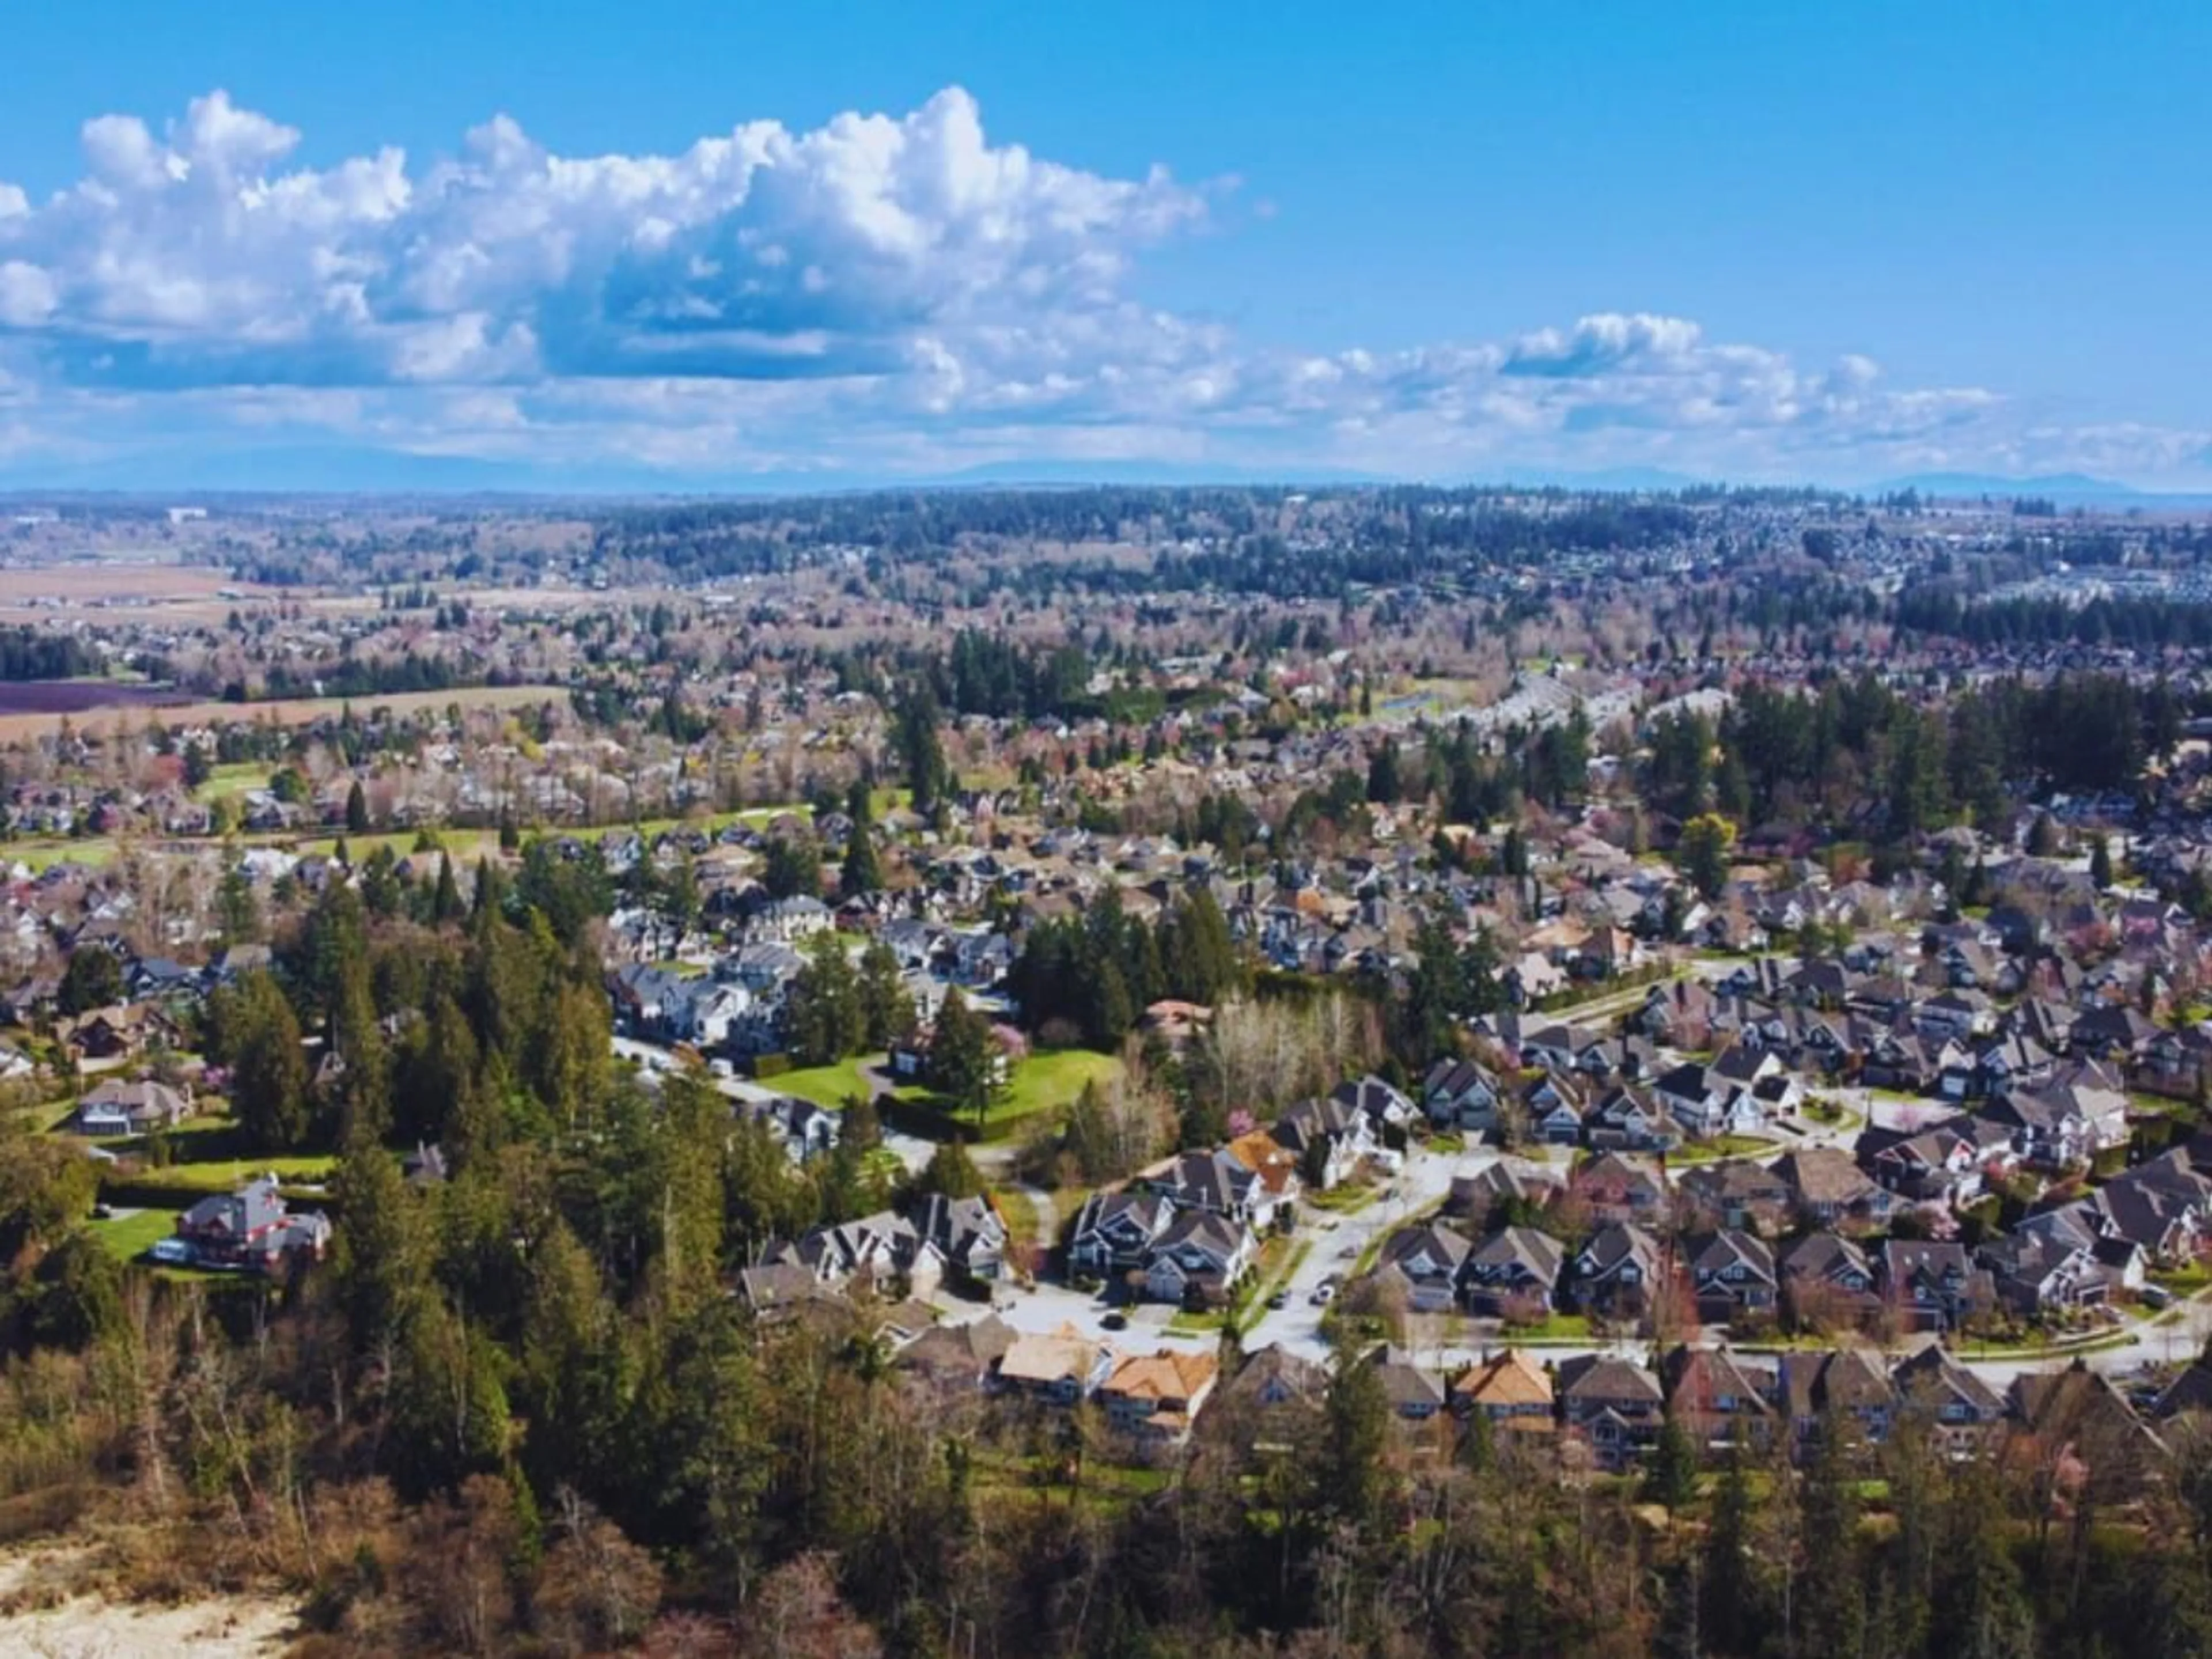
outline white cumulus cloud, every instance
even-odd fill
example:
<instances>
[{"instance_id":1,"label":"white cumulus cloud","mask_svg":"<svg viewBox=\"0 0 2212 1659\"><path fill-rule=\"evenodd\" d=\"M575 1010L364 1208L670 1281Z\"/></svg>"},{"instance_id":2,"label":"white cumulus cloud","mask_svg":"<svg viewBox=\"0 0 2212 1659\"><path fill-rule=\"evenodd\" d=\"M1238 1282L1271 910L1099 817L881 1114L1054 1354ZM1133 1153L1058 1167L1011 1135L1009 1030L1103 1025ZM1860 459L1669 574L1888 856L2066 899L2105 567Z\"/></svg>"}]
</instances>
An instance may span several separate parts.
<instances>
[{"instance_id":1,"label":"white cumulus cloud","mask_svg":"<svg viewBox=\"0 0 2212 1659\"><path fill-rule=\"evenodd\" d=\"M1696 320L1624 309L1502 338L1322 353L1248 345L1224 325L1145 305L1133 280L1148 248L1200 226L1229 180L1194 188L1160 168L1122 178L1057 163L988 134L975 100L954 87L902 115L844 113L809 131L747 121L669 154L561 155L501 115L427 159L390 148L317 167L300 162L301 131L212 91L157 129L136 114L100 114L82 128L82 176L42 202L0 180L0 390L18 402L37 396L52 446L251 442L281 427L371 447L549 461L627 460L679 473L848 468L920 471L995 459L1139 457L1443 474L1496 466L1659 465L1747 476L1875 476L1891 465L2085 465L2136 474L2212 467L2206 434L2115 424L2081 431L2026 420L1989 389L1893 386L1867 355L1807 367L1772 347L1713 339Z\"/></svg>"}]
</instances>

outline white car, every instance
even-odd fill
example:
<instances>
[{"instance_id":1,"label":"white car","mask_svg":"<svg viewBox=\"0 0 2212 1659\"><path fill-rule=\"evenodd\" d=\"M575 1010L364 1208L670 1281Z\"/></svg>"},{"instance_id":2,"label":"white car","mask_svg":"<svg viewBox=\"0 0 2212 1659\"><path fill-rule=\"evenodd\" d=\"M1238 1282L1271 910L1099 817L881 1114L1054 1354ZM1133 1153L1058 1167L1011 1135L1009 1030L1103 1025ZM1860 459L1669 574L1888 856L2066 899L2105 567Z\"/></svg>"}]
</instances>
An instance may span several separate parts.
<instances>
[{"instance_id":1,"label":"white car","mask_svg":"<svg viewBox=\"0 0 2212 1659\"><path fill-rule=\"evenodd\" d=\"M1313 1305L1326 1305L1332 1302L1336 1292L1334 1285L1324 1283L1315 1289L1310 1298Z\"/></svg>"}]
</instances>

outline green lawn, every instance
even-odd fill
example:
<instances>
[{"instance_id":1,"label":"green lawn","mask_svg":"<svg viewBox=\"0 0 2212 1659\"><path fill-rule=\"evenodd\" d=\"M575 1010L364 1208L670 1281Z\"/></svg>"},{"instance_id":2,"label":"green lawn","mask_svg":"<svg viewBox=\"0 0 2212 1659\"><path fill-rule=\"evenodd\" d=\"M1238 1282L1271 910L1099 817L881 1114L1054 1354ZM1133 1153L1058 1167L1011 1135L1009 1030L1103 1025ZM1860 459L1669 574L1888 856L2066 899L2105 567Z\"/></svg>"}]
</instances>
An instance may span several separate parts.
<instances>
[{"instance_id":1,"label":"green lawn","mask_svg":"<svg viewBox=\"0 0 2212 1659\"><path fill-rule=\"evenodd\" d=\"M41 872L57 864L70 862L96 868L112 861L118 849L112 837L48 839L21 842L0 842L0 866L20 862L34 872Z\"/></svg>"},{"instance_id":2,"label":"green lawn","mask_svg":"<svg viewBox=\"0 0 2212 1659\"><path fill-rule=\"evenodd\" d=\"M805 1099L829 1109L841 1109L849 1097L871 1097L876 1091L863 1071L864 1066L882 1064L882 1055L848 1058L834 1065L799 1069L757 1079L760 1086Z\"/></svg>"},{"instance_id":3,"label":"green lawn","mask_svg":"<svg viewBox=\"0 0 2212 1659\"><path fill-rule=\"evenodd\" d=\"M266 764L246 762L216 764L195 793L201 801L210 803L268 787L273 768Z\"/></svg>"},{"instance_id":4,"label":"green lawn","mask_svg":"<svg viewBox=\"0 0 2212 1659\"><path fill-rule=\"evenodd\" d=\"M987 1128L995 1129L1041 1112L1056 1110L1073 1103L1086 1084L1096 1082L1103 1086L1119 1079L1122 1068L1119 1058L1082 1049L1034 1053L1014 1066L1008 1085L986 1116Z\"/></svg>"},{"instance_id":5,"label":"green lawn","mask_svg":"<svg viewBox=\"0 0 2212 1659\"><path fill-rule=\"evenodd\" d=\"M1758 1156L1776 1150L1777 1143L1767 1138L1730 1133L1707 1140L1687 1142L1669 1155L1669 1161L1677 1164L1707 1163L1730 1158Z\"/></svg>"},{"instance_id":6,"label":"green lawn","mask_svg":"<svg viewBox=\"0 0 2212 1659\"><path fill-rule=\"evenodd\" d=\"M1370 1182L1353 1181L1324 1190L1313 1191L1305 1194L1306 1202L1314 1208L1340 1215L1354 1214L1370 1206L1381 1196L1381 1189Z\"/></svg>"},{"instance_id":7,"label":"green lawn","mask_svg":"<svg viewBox=\"0 0 2212 1659\"><path fill-rule=\"evenodd\" d=\"M133 1188L173 1192L186 1201L215 1193L233 1191L259 1176L274 1172L286 1183L309 1183L326 1181L336 1168L337 1158L325 1154L256 1157L175 1164L163 1168L149 1168L121 1179Z\"/></svg>"},{"instance_id":8,"label":"green lawn","mask_svg":"<svg viewBox=\"0 0 2212 1659\"><path fill-rule=\"evenodd\" d=\"M173 1234L176 1216L173 1212L148 1209L110 1221L94 1221L90 1224L91 1233L116 1259L126 1262L134 1261L155 1243Z\"/></svg>"},{"instance_id":9,"label":"green lawn","mask_svg":"<svg viewBox=\"0 0 2212 1659\"><path fill-rule=\"evenodd\" d=\"M1553 1312L1538 1324L1507 1328L1502 1334L1506 1344L1578 1341L1587 1340L1591 1334L1588 1316Z\"/></svg>"},{"instance_id":10,"label":"green lawn","mask_svg":"<svg viewBox=\"0 0 2212 1659\"><path fill-rule=\"evenodd\" d=\"M1001 1139L1014 1127L1036 1115L1065 1109L1089 1082L1109 1083L1120 1077L1120 1060L1085 1049L1037 1052L1014 1065L1007 1085L993 1103L982 1122L982 1139ZM876 1093L866 1071L884 1066L881 1054L846 1059L834 1065L799 1069L757 1080L762 1087L805 1098L831 1109L842 1109L848 1097ZM903 1104L933 1109L964 1127L973 1127L972 1115L952 1112L940 1097L917 1085L891 1089L891 1097Z\"/></svg>"}]
</instances>

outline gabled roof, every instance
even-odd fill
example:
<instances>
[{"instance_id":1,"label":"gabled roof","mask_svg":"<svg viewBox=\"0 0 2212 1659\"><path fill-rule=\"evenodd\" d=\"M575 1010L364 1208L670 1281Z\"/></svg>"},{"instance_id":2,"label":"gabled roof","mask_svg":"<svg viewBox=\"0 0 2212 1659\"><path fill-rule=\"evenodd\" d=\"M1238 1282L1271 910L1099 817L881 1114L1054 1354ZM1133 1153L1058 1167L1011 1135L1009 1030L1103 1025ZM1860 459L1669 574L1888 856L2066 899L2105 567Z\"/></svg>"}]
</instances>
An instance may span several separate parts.
<instances>
[{"instance_id":1,"label":"gabled roof","mask_svg":"<svg viewBox=\"0 0 2212 1659\"><path fill-rule=\"evenodd\" d=\"M1789 1247L1779 1261L1781 1275L1790 1279L1834 1279L1848 1272L1865 1276L1870 1283L1874 1275L1872 1264L1857 1244L1832 1232L1813 1232Z\"/></svg>"},{"instance_id":2,"label":"gabled roof","mask_svg":"<svg viewBox=\"0 0 2212 1659\"><path fill-rule=\"evenodd\" d=\"M1692 1271L1703 1276L1721 1276L1731 1267L1741 1267L1750 1278L1772 1285L1775 1279L1774 1255L1765 1243L1752 1233L1725 1229L1690 1242L1689 1258Z\"/></svg>"},{"instance_id":3,"label":"gabled roof","mask_svg":"<svg viewBox=\"0 0 2212 1659\"><path fill-rule=\"evenodd\" d=\"M1567 1361L1559 1368L1556 1387L1560 1395L1570 1401L1587 1404L1628 1401L1658 1407L1664 1400L1658 1380L1647 1370L1629 1361L1604 1355L1583 1355Z\"/></svg>"},{"instance_id":4,"label":"gabled roof","mask_svg":"<svg viewBox=\"0 0 2212 1659\"><path fill-rule=\"evenodd\" d=\"M1215 1354L1162 1349L1149 1356L1128 1356L1115 1366L1102 1386L1103 1392L1127 1400L1179 1404L1195 1399L1210 1388L1218 1375L1219 1363Z\"/></svg>"},{"instance_id":5,"label":"gabled roof","mask_svg":"<svg viewBox=\"0 0 2212 1659\"><path fill-rule=\"evenodd\" d=\"M2001 1395L1973 1372L1953 1359L1938 1343L1930 1341L1894 1367L1892 1375L1896 1391L1905 1399L1936 1409L1953 1404L1966 1407L1978 1420L1993 1420L2002 1414L2005 1404Z\"/></svg>"},{"instance_id":6,"label":"gabled roof","mask_svg":"<svg viewBox=\"0 0 2212 1659\"><path fill-rule=\"evenodd\" d=\"M1504 1229L1484 1242L1468 1259L1468 1268L1479 1273L1493 1273L1517 1267L1547 1286L1556 1285L1564 1264L1565 1248L1557 1239L1534 1228L1515 1226Z\"/></svg>"},{"instance_id":7,"label":"gabled roof","mask_svg":"<svg viewBox=\"0 0 2212 1659\"><path fill-rule=\"evenodd\" d=\"M1455 1398L1479 1408L1501 1411L1542 1407L1547 1413L1554 1400L1553 1377L1524 1352L1510 1348L1462 1373L1451 1384L1450 1392Z\"/></svg>"}]
</instances>

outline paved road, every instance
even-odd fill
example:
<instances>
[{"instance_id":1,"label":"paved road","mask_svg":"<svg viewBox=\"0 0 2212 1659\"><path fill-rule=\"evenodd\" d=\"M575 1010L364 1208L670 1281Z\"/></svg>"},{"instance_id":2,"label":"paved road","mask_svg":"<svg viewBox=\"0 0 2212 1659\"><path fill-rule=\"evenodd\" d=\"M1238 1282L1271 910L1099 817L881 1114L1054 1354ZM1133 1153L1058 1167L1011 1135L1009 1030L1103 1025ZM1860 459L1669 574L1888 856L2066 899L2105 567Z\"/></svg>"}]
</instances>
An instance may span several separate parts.
<instances>
[{"instance_id":1,"label":"paved road","mask_svg":"<svg viewBox=\"0 0 2212 1659\"><path fill-rule=\"evenodd\" d=\"M1313 1303L1312 1295L1325 1279L1345 1276L1371 1243L1445 1198L1456 1175L1473 1175L1498 1161L1499 1154L1488 1148L1455 1157L1415 1153L1403 1173L1393 1178L1381 1197L1354 1214L1340 1217L1308 1208L1302 1216L1297 1237L1311 1246L1283 1289L1288 1297L1284 1308L1266 1310L1242 1340L1247 1352L1276 1343L1301 1357L1319 1362L1330 1352L1319 1328L1327 1307Z\"/></svg>"}]
</instances>

